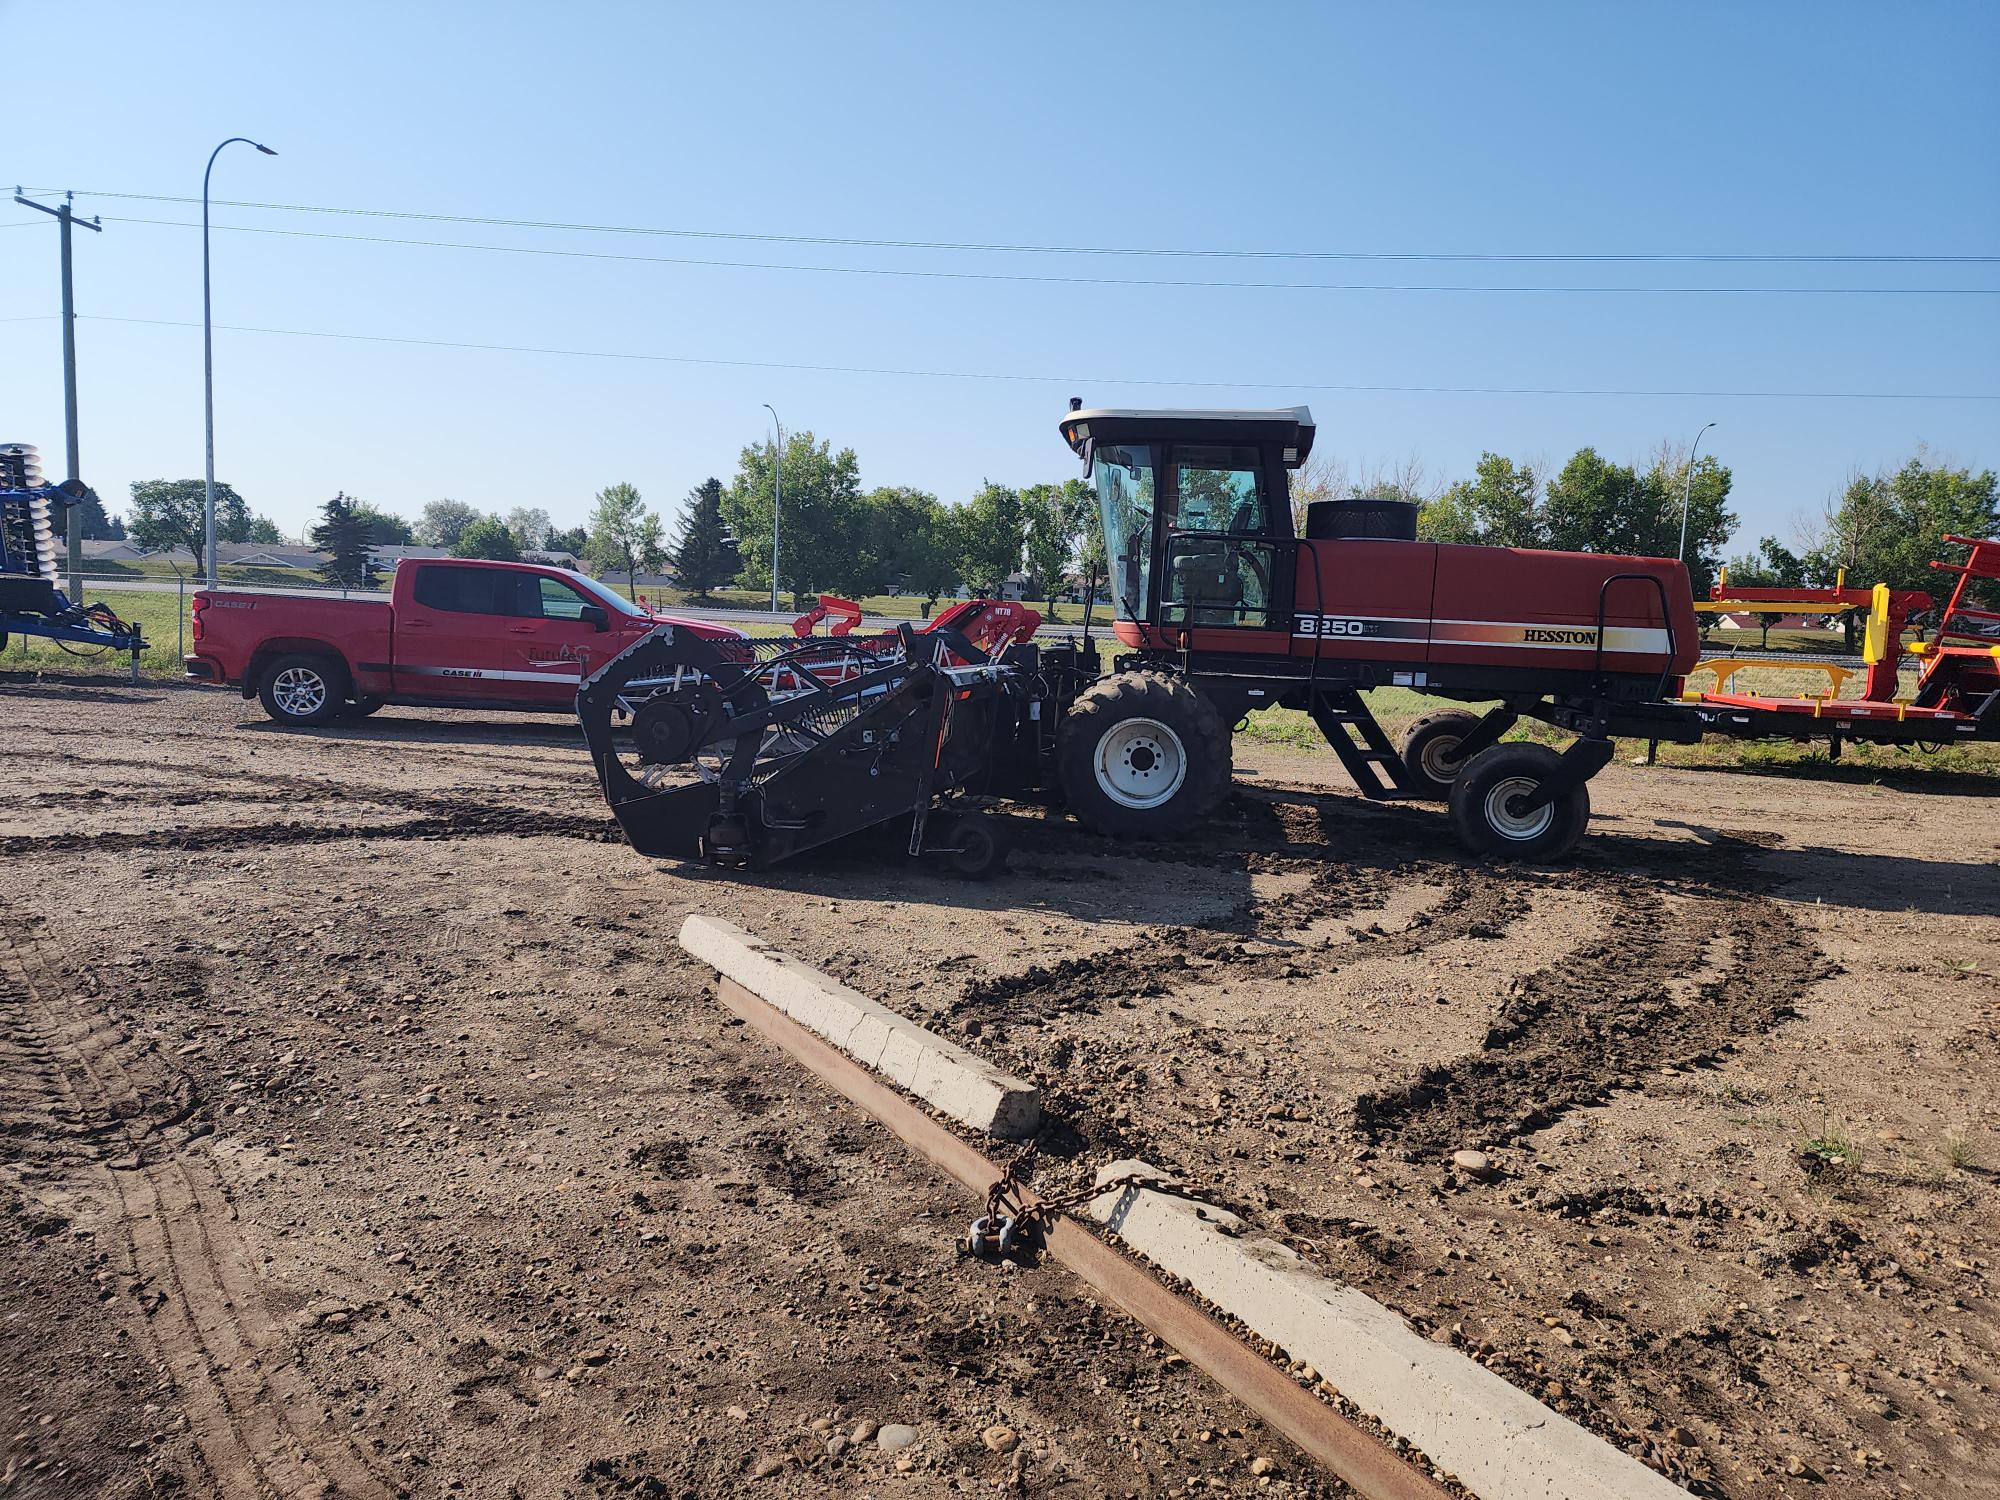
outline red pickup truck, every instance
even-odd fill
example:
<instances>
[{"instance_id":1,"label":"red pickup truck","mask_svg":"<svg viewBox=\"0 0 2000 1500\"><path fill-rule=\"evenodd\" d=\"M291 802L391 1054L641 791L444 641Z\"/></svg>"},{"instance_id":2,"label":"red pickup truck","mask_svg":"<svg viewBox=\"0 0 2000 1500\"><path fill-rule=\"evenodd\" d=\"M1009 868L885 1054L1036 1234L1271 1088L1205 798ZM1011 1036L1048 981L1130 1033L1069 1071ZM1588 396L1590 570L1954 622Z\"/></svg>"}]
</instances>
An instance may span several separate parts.
<instances>
[{"instance_id":1,"label":"red pickup truck","mask_svg":"<svg viewBox=\"0 0 2000 1500\"><path fill-rule=\"evenodd\" d=\"M580 679L660 623L672 623L709 639L742 639L746 633L723 624L644 611L593 579L550 566L467 560L406 560L399 563L386 600L215 590L197 591L192 604L192 651L184 659L187 676L210 683L239 685L244 697L258 696L271 718L288 725L318 725L343 716L365 716L387 703L439 707L572 712Z\"/></svg>"}]
</instances>

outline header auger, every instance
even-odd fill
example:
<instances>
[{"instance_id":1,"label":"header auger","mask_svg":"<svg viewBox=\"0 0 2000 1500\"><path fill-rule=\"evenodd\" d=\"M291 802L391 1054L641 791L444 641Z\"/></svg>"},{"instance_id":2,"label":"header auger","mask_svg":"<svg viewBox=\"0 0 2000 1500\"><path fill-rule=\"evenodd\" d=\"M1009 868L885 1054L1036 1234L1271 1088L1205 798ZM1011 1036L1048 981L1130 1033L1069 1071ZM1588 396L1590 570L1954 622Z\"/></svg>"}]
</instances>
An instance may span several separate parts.
<instances>
[{"instance_id":1,"label":"header auger","mask_svg":"<svg viewBox=\"0 0 2000 1500\"><path fill-rule=\"evenodd\" d=\"M765 864L864 826L908 818L910 853L939 852L968 870L986 867L990 822L959 817L976 795L1055 798L1094 831L1116 837L1177 837L1214 809L1230 790L1232 731L1251 713L1279 706L1307 712L1367 797L1445 800L1454 834L1474 854L1533 860L1560 859L1582 839L1589 819L1588 780L1612 758L1614 735L1689 743L1708 735L1909 741L2000 739L2000 648L1978 644L2000 619L1965 602L1968 581L2000 576L2000 545L1976 541L1926 658L1914 703L1681 695L1700 648L1687 568L1676 560L1418 542L1413 505L1373 499L1313 503L1295 535L1287 477L1309 455L1316 429L1307 411L1085 410L1074 401L1060 431L1095 482L1107 555L1116 647L1107 672L1093 643L1034 644L1034 612L1001 601L968 600L925 628L858 635L859 610L828 595L805 621L836 620L834 638L710 645L662 630L617 658L585 685L578 706L607 797L638 849L732 865ZM1390 686L1471 705L1425 716L1393 747L1363 695ZM1565 749L1502 739L1524 717L1573 735ZM619 761L620 711L629 712L637 775ZM940 797L953 819L940 837L927 821Z\"/></svg>"}]
</instances>

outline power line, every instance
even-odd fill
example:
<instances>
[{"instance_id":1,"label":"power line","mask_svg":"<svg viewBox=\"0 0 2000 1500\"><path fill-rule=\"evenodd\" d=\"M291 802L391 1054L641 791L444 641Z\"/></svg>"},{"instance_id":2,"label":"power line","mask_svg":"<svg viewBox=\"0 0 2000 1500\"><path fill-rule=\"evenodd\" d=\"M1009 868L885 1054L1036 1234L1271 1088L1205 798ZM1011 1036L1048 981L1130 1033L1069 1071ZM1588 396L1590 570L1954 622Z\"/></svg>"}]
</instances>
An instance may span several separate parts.
<instances>
[{"instance_id":1,"label":"power line","mask_svg":"<svg viewBox=\"0 0 2000 1500\"><path fill-rule=\"evenodd\" d=\"M1459 252L1383 252L1308 250L1133 247L962 241L934 241L599 224L367 208L337 207L234 200L210 200L216 206L261 210L544 230L864 248L1018 254L1287 260L1649 264L1872 264L1891 265L2000 263L2000 256L1933 254L1807 254L1643 253L1639 254ZM194 205L201 199L171 195L85 190L79 196Z\"/></svg>"},{"instance_id":2,"label":"power line","mask_svg":"<svg viewBox=\"0 0 2000 1500\"><path fill-rule=\"evenodd\" d=\"M1743 286L1695 287L1552 285L1361 284L1110 277L753 262L462 242L446 242L241 225L212 225L215 230L320 240L613 262L877 277L1147 288L1315 291L1344 293L1537 294L1791 296L1850 295L1875 296L2000 296L2000 288L1766 287ZM198 229L197 223L104 215L105 222Z\"/></svg>"},{"instance_id":3,"label":"power line","mask_svg":"<svg viewBox=\"0 0 2000 1500\"><path fill-rule=\"evenodd\" d=\"M666 354L514 345L245 325L213 325L226 331L434 348L717 367L913 378L1055 384L1071 387L1124 386L1230 390L1279 390L1340 393L1375 393L1566 397L2000 401L2000 394L1843 391L1700 390L1462 387L1454 386L1185 380L879 367L733 359ZM189 329L200 328L197 322L85 314L90 321Z\"/></svg>"}]
</instances>

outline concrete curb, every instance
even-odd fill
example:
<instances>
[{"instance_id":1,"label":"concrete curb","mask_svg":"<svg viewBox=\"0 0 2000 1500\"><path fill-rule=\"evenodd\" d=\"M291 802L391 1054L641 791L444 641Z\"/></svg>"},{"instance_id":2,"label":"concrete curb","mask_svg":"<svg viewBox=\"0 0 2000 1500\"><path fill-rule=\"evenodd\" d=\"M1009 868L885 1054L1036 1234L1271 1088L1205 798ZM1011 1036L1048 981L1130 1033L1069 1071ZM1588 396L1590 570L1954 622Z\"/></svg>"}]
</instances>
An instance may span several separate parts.
<instances>
[{"instance_id":1,"label":"concrete curb","mask_svg":"<svg viewBox=\"0 0 2000 1500\"><path fill-rule=\"evenodd\" d=\"M1295 1252L1271 1240L1242 1240L1243 1222L1231 1213L1178 1196L1131 1185L1109 1188L1091 1201L1089 1212L1128 1245L1292 1356L1313 1366L1345 1399L1417 1448L1482 1500L1684 1500L1687 1492L1453 1349L1421 1338L1395 1313L1359 1292L1316 1274ZM1099 1185L1136 1174L1175 1186L1168 1175L1141 1162L1121 1160L1099 1171Z\"/></svg>"},{"instance_id":2,"label":"concrete curb","mask_svg":"<svg viewBox=\"0 0 2000 1500\"><path fill-rule=\"evenodd\" d=\"M686 918L678 936L683 949L861 1062L956 1119L981 1131L1008 1138L1030 1138L1040 1124L1038 1089L1027 1082L1007 1074L873 1000L781 952L726 920L695 913Z\"/></svg>"}]
</instances>

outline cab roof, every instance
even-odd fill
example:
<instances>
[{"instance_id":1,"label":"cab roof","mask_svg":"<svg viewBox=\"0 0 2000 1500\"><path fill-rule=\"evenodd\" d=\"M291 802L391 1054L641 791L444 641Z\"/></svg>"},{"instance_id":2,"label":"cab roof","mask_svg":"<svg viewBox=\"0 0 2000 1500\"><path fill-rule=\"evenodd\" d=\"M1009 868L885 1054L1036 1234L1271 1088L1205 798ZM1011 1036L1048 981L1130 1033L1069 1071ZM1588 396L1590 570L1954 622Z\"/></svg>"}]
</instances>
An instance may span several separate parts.
<instances>
[{"instance_id":1,"label":"cab roof","mask_svg":"<svg viewBox=\"0 0 2000 1500\"><path fill-rule=\"evenodd\" d=\"M1276 443L1284 445L1286 466L1297 467L1310 454L1316 427L1309 407L1228 410L1093 408L1072 407L1059 424L1065 441L1081 458L1093 442L1156 441L1263 444Z\"/></svg>"}]
</instances>

